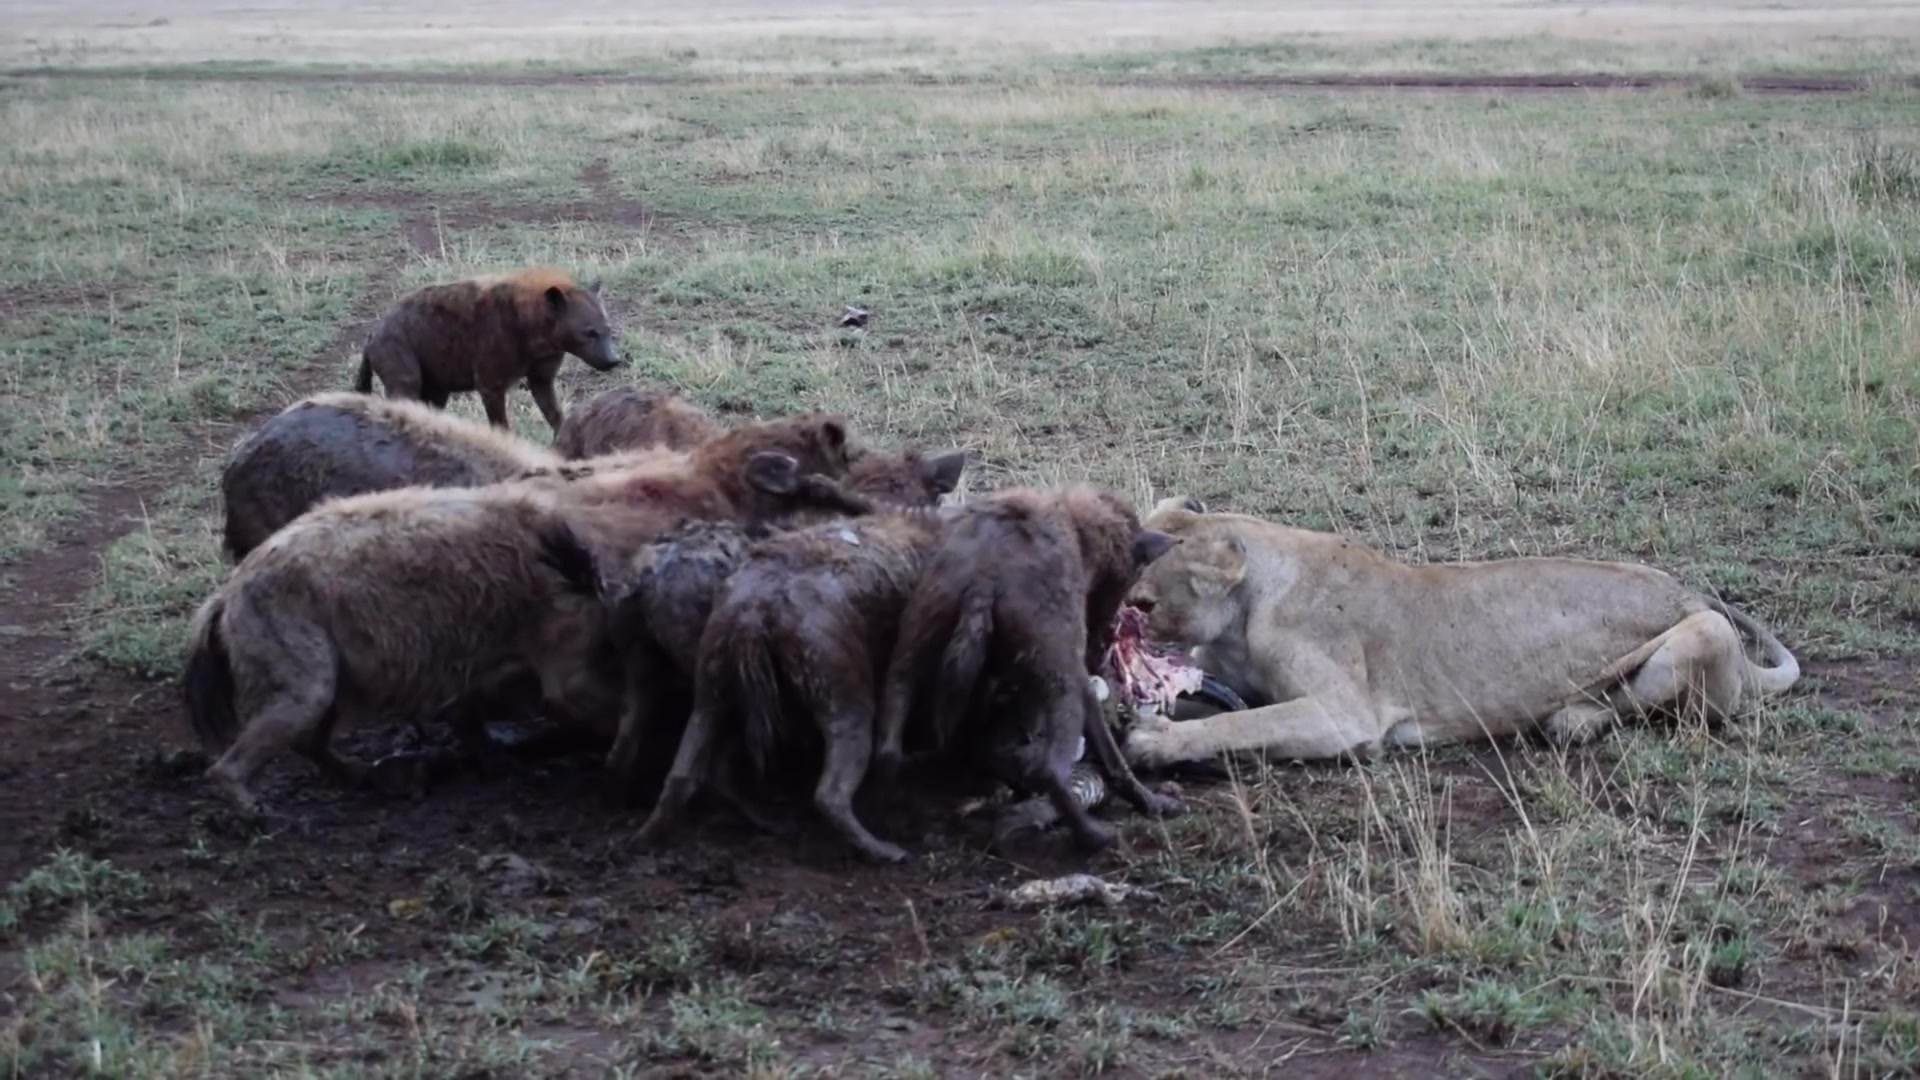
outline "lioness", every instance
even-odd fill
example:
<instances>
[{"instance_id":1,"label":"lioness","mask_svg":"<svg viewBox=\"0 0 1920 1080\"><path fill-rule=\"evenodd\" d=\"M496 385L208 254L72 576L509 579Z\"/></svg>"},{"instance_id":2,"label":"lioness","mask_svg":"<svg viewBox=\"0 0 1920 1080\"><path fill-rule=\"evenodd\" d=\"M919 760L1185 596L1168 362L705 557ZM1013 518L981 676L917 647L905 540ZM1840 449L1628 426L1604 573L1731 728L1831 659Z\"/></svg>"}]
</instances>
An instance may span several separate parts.
<instances>
[{"instance_id":1,"label":"lioness","mask_svg":"<svg viewBox=\"0 0 1920 1080\"><path fill-rule=\"evenodd\" d=\"M1278 761L1368 757L1380 747L1429 745L1538 730L1560 745L1586 742L1621 717L1697 703L1709 716L1725 717L1750 695L1784 693L1800 676L1796 659L1776 638L1743 613L1684 587L1664 572L1634 564L1562 558L1516 558L1465 564L1409 566L1342 536L1292 528L1237 514L1208 512L1197 499L1176 497L1159 502L1143 525L1178 538L1180 543L1146 568L1129 599L1147 612L1151 636L1195 647L1195 660L1250 702L1248 709L1182 722L1144 716L1127 736L1127 756L1141 766L1196 761L1235 751L1255 751ZM1773 666L1762 668L1749 659L1736 625L1757 637Z\"/></svg>"}]
</instances>

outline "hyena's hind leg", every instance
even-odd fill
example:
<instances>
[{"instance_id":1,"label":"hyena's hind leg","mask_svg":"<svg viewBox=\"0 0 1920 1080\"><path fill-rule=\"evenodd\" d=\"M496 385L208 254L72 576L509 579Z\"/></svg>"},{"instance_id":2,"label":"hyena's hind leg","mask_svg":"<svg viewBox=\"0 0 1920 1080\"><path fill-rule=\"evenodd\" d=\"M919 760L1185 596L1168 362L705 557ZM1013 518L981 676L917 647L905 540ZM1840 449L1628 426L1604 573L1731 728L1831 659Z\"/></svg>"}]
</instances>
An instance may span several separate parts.
<instances>
[{"instance_id":1,"label":"hyena's hind leg","mask_svg":"<svg viewBox=\"0 0 1920 1080\"><path fill-rule=\"evenodd\" d=\"M337 715L334 705L336 678L331 662L301 678L236 679L241 727L234 741L207 772L211 781L245 810L259 810L259 801L250 784L260 768L277 752L290 748L309 758L334 782L352 786L364 782L365 766L343 760L331 748L331 734Z\"/></svg>"},{"instance_id":2,"label":"hyena's hind leg","mask_svg":"<svg viewBox=\"0 0 1920 1080\"><path fill-rule=\"evenodd\" d=\"M721 740L721 704L708 686L703 684L696 688L693 706L672 766L650 813L638 832L637 839L645 847L661 847L684 819L689 804L710 775L717 745Z\"/></svg>"},{"instance_id":3,"label":"hyena's hind leg","mask_svg":"<svg viewBox=\"0 0 1920 1080\"><path fill-rule=\"evenodd\" d=\"M1087 705L1094 697L1083 676L1047 679L1038 696L1041 707L1038 716L1041 738L1026 747L1023 764L1029 786L1047 796L1082 848L1093 852L1110 846L1116 841L1113 832L1097 822L1071 791L1070 774L1076 751L1086 733ZM1105 722L1096 716L1094 722Z\"/></svg>"},{"instance_id":4,"label":"hyena's hind leg","mask_svg":"<svg viewBox=\"0 0 1920 1080\"><path fill-rule=\"evenodd\" d=\"M1148 790L1128 764L1107 721L1104 709L1090 683L1083 688L1081 696L1088 747L1111 788L1117 791L1142 814L1151 817L1169 817L1179 815L1184 808L1178 800Z\"/></svg>"},{"instance_id":5,"label":"hyena's hind leg","mask_svg":"<svg viewBox=\"0 0 1920 1080\"><path fill-rule=\"evenodd\" d=\"M853 812L854 797L866 779L876 741L875 734L876 693L869 676L844 681L826 673L851 672L864 676L874 668L870 657L849 654L839 663L818 664L810 670L789 664L789 670L806 670L804 695L824 742L824 758L813 798L817 811L862 857L877 863L898 863L908 858L905 849L874 836Z\"/></svg>"}]
</instances>

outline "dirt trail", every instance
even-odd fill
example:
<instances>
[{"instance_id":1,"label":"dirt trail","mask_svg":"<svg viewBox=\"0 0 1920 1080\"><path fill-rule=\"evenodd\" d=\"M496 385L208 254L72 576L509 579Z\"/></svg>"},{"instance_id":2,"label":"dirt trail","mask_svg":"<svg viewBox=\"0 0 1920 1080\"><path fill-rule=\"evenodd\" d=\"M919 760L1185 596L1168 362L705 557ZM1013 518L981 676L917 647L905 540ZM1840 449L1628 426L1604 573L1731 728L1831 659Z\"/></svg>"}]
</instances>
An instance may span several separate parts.
<instances>
[{"instance_id":1,"label":"dirt trail","mask_svg":"<svg viewBox=\"0 0 1920 1080\"><path fill-rule=\"evenodd\" d=\"M0 600L0 719L13 752L0 761L0 834L24 839L48 826L49 785L73 781L86 790L113 771L99 758L101 736L151 724L154 731L182 725L171 686L157 686L108 670L68 662L75 644L72 616L96 577L104 550L141 524L146 506L175 483L175 470L129 467L126 479L92 490L87 509L55 532L45 547L3 568L12 585ZM579 180L592 197L578 202L510 204L467 200L434 201L400 193L316 195L315 200L397 211L400 232L413 256L437 257L444 233L504 222L542 224L575 219L625 227L648 227L657 219L652 210L616 192L604 160L584 169ZM287 376L290 400L325 388L344 360L358 349L373 321L393 298L406 258L400 256L377 266L353 309L354 320ZM285 405L274 400L239 421L209 422L189 432L179 447L214 454L233 430L250 428ZM0 853L0 880L9 880L46 854L46 844L18 843ZM147 744L134 749L155 750L156 740L115 740Z\"/></svg>"}]
</instances>

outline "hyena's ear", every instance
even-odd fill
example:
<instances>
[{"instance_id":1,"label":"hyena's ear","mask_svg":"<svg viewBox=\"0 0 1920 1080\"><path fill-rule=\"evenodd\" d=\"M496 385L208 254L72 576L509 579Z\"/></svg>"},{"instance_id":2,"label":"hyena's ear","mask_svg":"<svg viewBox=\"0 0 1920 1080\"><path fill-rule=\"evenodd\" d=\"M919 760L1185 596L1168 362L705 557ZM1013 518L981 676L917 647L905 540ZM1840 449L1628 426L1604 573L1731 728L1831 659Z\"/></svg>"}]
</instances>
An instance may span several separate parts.
<instances>
[{"instance_id":1,"label":"hyena's ear","mask_svg":"<svg viewBox=\"0 0 1920 1080\"><path fill-rule=\"evenodd\" d=\"M848 435L846 421L838 416L825 419L820 426L820 434L827 451L844 455L847 450Z\"/></svg>"},{"instance_id":2,"label":"hyena's ear","mask_svg":"<svg viewBox=\"0 0 1920 1080\"><path fill-rule=\"evenodd\" d=\"M566 309L568 300L566 291L558 286L549 286L544 293L544 299L550 309L556 313L562 312Z\"/></svg>"},{"instance_id":3,"label":"hyena's ear","mask_svg":"<svg viewBox=\"0 0 1920 1080\"><path fill-rule=\"evenodd\" d=\"M1143 568L1158 559L1179 542L1178 538L1157 530L1144 529L1135 536L1132 545L1132 552L1136 566Z\"/></svg>"},{"instance_id":4,"label":"hyena's ear","mask_svg":"<svg viewBox=\"0 0 1920 1080\"><path fill-rule=\"evenodd\" d=\"M588 292L596 296L600 295L602 291L603 280L597 278L587 284L586 288Z\"/></svg>"},{"instance_id":5,"label":"hyena's ear","mask_svg":"<svg viewBox=\"0 0 1920 1080\"><path fill-rule=\"evenodd\" d=\"M967 460L967 451L956 450L923 459L921 467L924 480L932 490L939 494L946 494L956 489Z\"/></svg>"},{"instance_id":6,"label":"hyena's ear","mask_svg":"<svg viewBox=\"0 0 1920 1080\"><path fill-rule=\"evenodd\" d=\"M780 451L763 451L754 454L749 460L746 469L746 479L751 486L765 493L786 496L796 492L800 485L800 472L798 460Z\"/></svg>"}]
</instances>

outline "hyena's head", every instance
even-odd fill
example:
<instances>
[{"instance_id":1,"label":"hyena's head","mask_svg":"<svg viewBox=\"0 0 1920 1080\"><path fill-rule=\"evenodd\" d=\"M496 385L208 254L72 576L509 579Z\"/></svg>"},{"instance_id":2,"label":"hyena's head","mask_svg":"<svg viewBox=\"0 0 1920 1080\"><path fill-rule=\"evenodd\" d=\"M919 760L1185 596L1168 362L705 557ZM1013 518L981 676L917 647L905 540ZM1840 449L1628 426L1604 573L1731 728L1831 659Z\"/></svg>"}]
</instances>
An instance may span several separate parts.
<instances>
[{"instance_id":1,"label":"hyena's head","mask_svg":"<svg viewBox=\"0 0 1920 1080\"><path fill-rule=\"evenodd\" d=\"M578 357L596 370L608 371L624 363L617 350L616 335L603 304L601 281L595 280L583 286L550 286L545 290L544 298L555 325L556 336L566 351Z\"/></svg>"}]
</instances>

